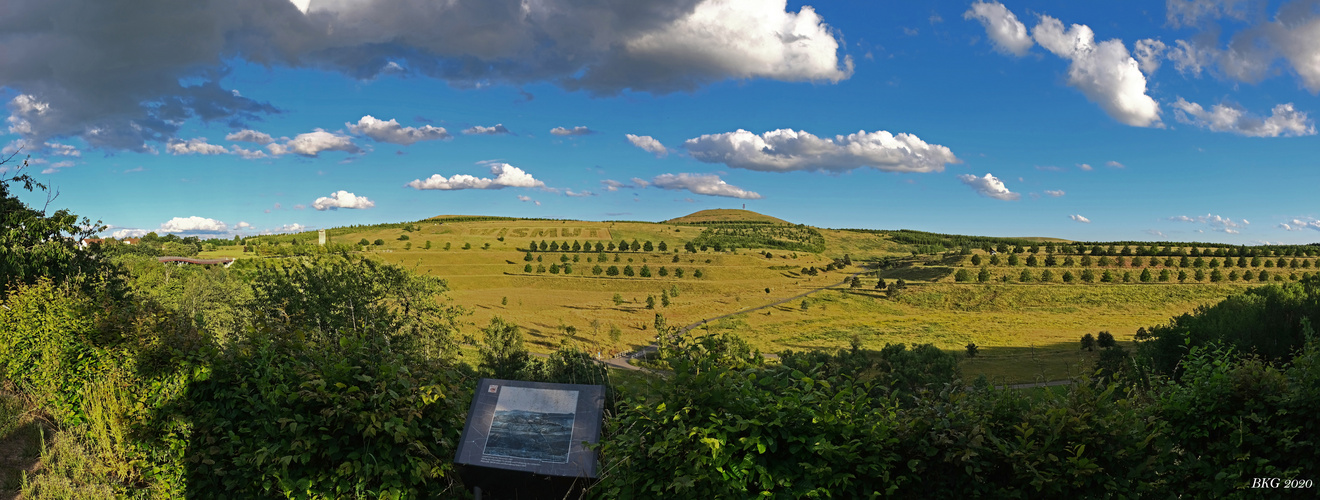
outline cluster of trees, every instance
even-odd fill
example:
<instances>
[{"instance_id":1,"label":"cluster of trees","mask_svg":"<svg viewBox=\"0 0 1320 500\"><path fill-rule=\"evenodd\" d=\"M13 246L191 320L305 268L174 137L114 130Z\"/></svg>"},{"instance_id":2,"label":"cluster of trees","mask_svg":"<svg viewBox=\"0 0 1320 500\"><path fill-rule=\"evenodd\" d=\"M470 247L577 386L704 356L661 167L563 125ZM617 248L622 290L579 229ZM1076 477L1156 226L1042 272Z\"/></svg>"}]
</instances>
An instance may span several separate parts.
<instances>
[{"instance_id":1,"label":"cluster of trees","mask_svg":"<svg viewBox=\"0 0 1320 500\"><path fill-rule=\"evenodd\" d=\"M732 251L737 248L766 248L819 253L825 250L824 236L814 228L802 225L727 223L707 227L703 232L691 241L691 245L702 249L713 248L717 251Z\"/></svg>"},{"instance_id":2,"label":"cluster of trees","mask_svg":"<svg viewBox=\"0 0 1320 500\"><path fill-rule=\"evenodd\" d=\"M632 251L641 251L650 252L654 251L667 252L669 247L663 240L656 246L649 240L640 243L635 238L631 243L621 239L617 245L612 241L605 243L597 241L593 246L591 242L583 244L576 240L570 245L566 240L562 243L555 241L548 242L544 240L530 243L527 251L532 252L594 252L617 251L621 252Z\"/></svg>"},{"instance_id":3,"label":"cluster of trees","mask_svg":"<svg viewBox=\"0 0 1320 500\"><path fill-rule=\"evenodd\" d=\"M821 272L828 272L847 267L852 265L852 261L849 256L846 254L841 258L835 258L822 269L818 269L814 266L805 267L799 272L803 275L816 276Z\"/></svg>"}]
</instances>

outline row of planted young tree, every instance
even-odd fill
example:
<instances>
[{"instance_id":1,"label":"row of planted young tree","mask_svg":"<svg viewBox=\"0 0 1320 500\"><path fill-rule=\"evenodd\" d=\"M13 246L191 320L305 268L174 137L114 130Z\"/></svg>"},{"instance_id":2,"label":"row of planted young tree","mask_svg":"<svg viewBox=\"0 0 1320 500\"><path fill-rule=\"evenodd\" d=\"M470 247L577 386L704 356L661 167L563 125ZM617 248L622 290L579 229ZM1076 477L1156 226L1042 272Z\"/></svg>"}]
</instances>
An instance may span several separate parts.
<instances>
[{"instance_id":1,"label":"row of planted young tree","mask_svg":"<svg viewBox=\"0 0 1320 500\"><path fill-rule=\"evenodd\" d=\"M606 267L596 264L587 271L593 276L605 276L614 277L619 276L648 278L652 276L682 278L688 275L683 267L676 267L671 270L665 266L660 266L654 273L648 264L635 269L632 265L625 265L621 268L615 265L610 265ZM523 268L523 273L535 273L540 274L544 273L569 275L574 273L574 265L570 263L552 263L549 267L539 263L535 266L528 262ZM695 268L690 272L690 277L699 279L704 277L704 273L700 268Z\"/></svg>"},{"instance_id":2,"label":"row of planted young tree","mask_svg":"<svg viewBox=\"0 0 1320 500\"><path fill-rule=\"evenodd\" d=\"M1277 259L1269 257L1264 258L1257 256L1249 259L1245 256L1220 258L1214 257L1190 257L1185 255L1180 257L1119 257L1102 256L1094 260L1091 255L1083 255L1078 259L1068 256L1061 258L1052 253L1042 258L1035 255L1030 255L1024 259L1014 253L1002 258L998 255L992 255L987 258L980 255L973 255L964 261L972 266L988 265L993 266L1068 267L1080 266L1085 267L1140 267L1147 266L1151 267L1209 269L1220 268L1246 268L1309 269L1317 265L1314 259L1277 257Z\"/></svg>"},{"instance_id":3,"label":"row of planted young tree","mask_svg":"<svg viewBox=\"0 0 1320 500\"><path fill-rule=\"evenodd\" d=\"M1072 283L1166 283L1175 281L1179 283L1196 282L1264 282L1302 281L1310 279L1316 273L1260 270L1233 270L1226 273L1220 269L1213 269L1208 272L1203 269L1173 271L1167 268L1152 272L1152 268L1142 268L1139 273L1103 269L1098 272L1089 268L1078 271L1042 269L1038 272L1028 268L1020 271L994 272L990 267L983 267L975 273L963 267L952 274L955 282L972 282L985 283L994 282L1049 283L1053 282Z\"/></svg>"},{"instance_id":4,"label":"row of planted young tree","mask_svg":"<svg viewBox=\"0 0 1320 500\"><path fill-rule=\"evenodd\" d=\"M916 246L930 250L918 253L942 253L948 248L956 248L961 255L970 255L979 250L987 254L1038 254L1043 252L1047 254L1109 256L1136 256L1147 257L1154 256L1257 257L1280 257L1285 256L1308 257L1320 256L1320 245L1241 246L1201 243L1187 243L1158 245L1142 243L1117 245L1112 243L1063 243L987 242L950 247L941 245L919 244Z\"/></svg>"},{"instance_id":5,"label":"row of planted young tree","mask_svg":"<svg viewBox=\"0 0 1320 500\"><path fill-rule=\"evenodd\" d=\"M606 242L597 241L593 244L589 241L584 244L575 239L570 246L568 241L563 242L542 240L538 242L528 242L527 252L591 252L602 253L607 251L612 252L635 252L639 251L650 252L669 252L669 245L664 241L660 241L657 246L649 240L643 242L633 239L631 243L625 240L620 240L617 244L612 241ZM683 249L690 254L699 251L707 251L712 248L708 245L697 245L692 242L686 242ZM718 252L727 250L734 251L732 247L727 248L717 243L713 249Z\"/></svg>"}]
</instances>

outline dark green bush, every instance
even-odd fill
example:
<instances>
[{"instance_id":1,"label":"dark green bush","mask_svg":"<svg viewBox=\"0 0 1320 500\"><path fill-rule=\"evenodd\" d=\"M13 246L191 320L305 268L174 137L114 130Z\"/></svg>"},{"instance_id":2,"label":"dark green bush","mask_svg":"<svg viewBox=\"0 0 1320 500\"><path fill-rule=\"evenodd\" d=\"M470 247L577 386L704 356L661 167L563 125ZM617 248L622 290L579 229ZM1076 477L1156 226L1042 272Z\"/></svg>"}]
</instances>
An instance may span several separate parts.
<instances>
[{"instance_id":1,"label":"dark green bush","mask_svg":"<svg viewBox=\"0 0 1320 500\"><path fill-rule=\"evenodd\" d=\"M190 389L193 431L188 440L188 488L190 496L215 498L254 497L343 498L348 497L415 498L457 494L451 465L471 393L463 387L459 372L440 363L425 363L391 349L382 336L341 335L338 350L320 350L295 342L257 338L231 348L214 361L210 377L197 380Z\"/></svg>"}]
</instances>

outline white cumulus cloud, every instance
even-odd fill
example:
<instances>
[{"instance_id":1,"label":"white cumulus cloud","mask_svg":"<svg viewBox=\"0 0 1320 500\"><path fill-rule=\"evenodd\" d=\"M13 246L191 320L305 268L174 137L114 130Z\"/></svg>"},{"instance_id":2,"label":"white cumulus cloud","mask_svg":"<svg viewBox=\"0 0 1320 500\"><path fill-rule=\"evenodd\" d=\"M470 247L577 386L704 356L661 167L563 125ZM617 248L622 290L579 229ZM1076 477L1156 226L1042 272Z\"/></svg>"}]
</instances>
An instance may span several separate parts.
<instances>
[{"instance_id":1,"label":"white cumulus cloud","mask_svg":"<svg viewBox=\"0 0 1320 500\"><path fill-rule=\"evenodd\" d=\"M578 136L587 135L595 133L594 131L585 126L576 126L571 128L557 127L551 129L550 133L559 136Z\"/></svg>"},{"instance_id":2,"label":"white cumulus cloud","mask_svg":"<svg viewBox=\"0 0 1320 500\"><path fill-rule=\"evenodd\" d=\"M1294 218L1287 222L1280 223L1277 227L1290 231L1299 231L1308 229L1320 231L1320 219L1306 217Z\"/></svg>"},{"instance_id":3,"label":"white cumulus cloud","mask_svg":"<svg viewBox=\"0 0 1320 500\"><path fill-rule=\"evenodd\" d=\"M1237 234L1250 223L1247 219L1236 220L1212 214L1204 215L1193 217L1183 215L1171 217L1167 220L1178 222L1199 223L1207 225L1213 230L1223 232L1230 234Z\"/></svg>"},{"instance_id":4,"label":"white cumulus cloud","mask_svg":"<svg viewBox=\"0 0 1320 500\"><path fill-rule=\"evenodd\" d=\"M1066 194L1064 190L1045 190L1044 193L1052 197L1061 197Z\"/></svg>"},{"instance_id":5,"label":"white cumulus cloud","mask_svg":"<svg viewBox=\"0 0 1320 500\"><path fill-rule=\"evenodd\" d=\"M278 228L264 230L262 233L266 234L299 233L307 230L309 227L299 223L284 224Z\"/></svg>"},{"instance_id":6,"label":"white cumulus cloud","mask_svg":"<svg viewBox=\"0 0 1320 500\"><path fill-rule=\"evenodd\" d=\"M1320 91L1320 18L1313 5L1310 12L1295 16L1280 13L1279 20L1268 26L1269 39L1289 63L1300 77L1304 86L1314 94ZM1302 8L1308 2L1297 2L1301 5L1285 7Z\"/></svg>"},{"instance_id":7,"label":"white cumulus cloud","mask_svg":"<svg viewBox=\"0 0 1320 500\"><path fill-rule=\"evenodd\" d=\"M404 127L394 119L384 121L369 115L364 115L356 124L345 123L351 133L359 135L364 135L377 141L402 145L409 145L420 141L446 139L452 137L445 128L426 125L419 127Z\"/></svg>"},{"instance_id":8,"label":"white cumulus cloud","mask_svg":"<svg viewBox=\"0 0 1320 500\"><path fill-rule=\"evenodd\" d=\"M215 219L199 217L200 216L191 216L189 217L176 217L160 225L158 232L165 233L179 233L205 235L209 234L212 235L227 232L228 228L225 223Z\"/></svg>"},{"instance_id":9,"label":"white cumulus cloud","mask_svg":"<svg viewBox=\"0 0 1320 500\"><path fill-rule=\"evenodd\" d=\"M226 135L225 140L237 142L250 142L264 145L275 141L269 134L249 129L245 129Z\"/></svg>"},{"instance_id":10,"label":"white cumulus cloud","mask_svg":"<svg viewBox=\"0 0 1320 500\"><path fill-rule=\"evenodd\" d=\"M611 53L603 67L589 69L576 83L589 88L616 89L626 87L664 92L694 89L707 82L730 78L768 78L787 81L818 81L837 82L850 76L853 70L852 58L846 56L841 63L838 55L839 43L832 30L810 6L804 6L796 13L786 11L787 0L702 0L687 15L631 38ZM676 74L686 74L680 80L672 77Z\"/></svg>"},{"instance_id":11,"label":"white cumulus cloud","mask_svg":"<svg viewBox=\"0 0 1320 500\"><path fill-rule=\"evenodd\" d=\"M903 133L895 135L885 131L868 132L862 131L853 134L822 138L804 131L785 129L770 131L759 135L740 129L734 132L704 135L686 141L684 146L696 160L712 163L722 163L731 167L762 171L783 172L799 170L841 172L865 166L884 171L899 172L941 172L946 164L961 162L948 148L937 144L929 144L914 135Z\"/></svg>"},{"instance_id":12,"label":"white cumulus cloud","mask_svg":"<svg viewBox=\"0 0 1320 500\"><path fill-rule=\"evenodd\" d=\"M1155 39L1143 39L1136 42L1134 46L1134 52L1139 64L1140 69L1147 75L1154 73L1159 67L1162 59L1166 50L1166 46L1162 41Z\"/></svg>"},{"instance_id":13,"label":"white cumulus cloud","mask_svg":"<svg viewBox=\"0 0 1320 500\"><path fill-rule=\"evenodd\" d=\"M668 155L668 149L659 141L651 136L639 136L632 134L626 134L627 140L633 145L641 149L653 154L658 158L662 158Z\"/></svg>"},{"instance_id":14,"label":"white cumulus cloud","mask_svg":"<svg viewBox=\"0 0 1320 500\"><path fill-rule=\"evenodd\" d=\"M519 187L528 188L545 186L544 182L537 180L531 175L520 169L506 163L494 163L489 167L494 178L481 178L464 174L457 174L447 178L439 174L435 174L425 180L419 179L409 182L407 186L420 190L451 190L474 189L501 189L507 187Z\"/></svg>"},{"instance_id":15,"label":"white cumulus cloud","mask_svg":"<svg viewBox=\"0 0 1320 500\"><path fill-rule=\"evenodd\" d=\"M1126 168L1125 165L1117 161L1109 161L1104 164L1108 167L1122 169Z\"/></svg>"},{"instance_id":16,"label":"white cumulus cloud","mask_svg":"<svg viewBox=\"0 0 1320 500\"><path fill-rule=\"evenodd\" d=\"M1054 54L1070 61L1069 70L1069 84L1077 88L1090 100L1096 103L1113 118L1126 125L1144 127L1162 127L1159 104L1146 94L1146 78L1141 72L1138 62L1130 56L1125 44L1116 39L1096 43L1093 31L1088 26L1075 24L1065 31L1062 21L1043 14L1040 21L1031 31L1035 41Z\"/></svg>"},{"instance_id":17,"label":"white cumulus cloud","mask_svg":"<svg viewBox=\"0 0 1320 500\"><path fill-rule=\"evenodd\" d=\"M362 82L384 74L434 78L460 87L544 82L597 95L617 94L624 91L660 93L694 90L715 81L757 79L836 82L852 74L851 60L842 53L843 39L811 6L789 11L787 0L674 0L662 2L557 0L481 1L250 0L226 2L167 2L155 5L149 14L133 9L108 9L97 0L16 0L4 15L6 57L0 59L0 86L50 106L42 116L23 116L8 125L36 143L60 136L80 137L95 149L149 151L151 142L172 140L185 120L242 123L280 112L278 107L224 87L230 65L253 64L332 71Z\"/></svg>"},{"instance_id":18,"label":"white cumulus cloud","mask_svg":"<svg viewBox=\"0 0 1320 500\"><path fill-rule=\"evenodd\" d=\"M1174 104L1176 118L1181 122L1218 132L1228 132L1251 137L1305 136L1317 134L1314 124L1308 117L1307 113L1296 110L1292 103L1280 104L1274 107L1269 117L1261 117L1248 112L1237 106L1225 104L1215 104L1208 111L1199 104L1190 102L1180 97Z\"/></svg>"},{"instance_id":19,"label":"white cumulus cloud","mask_svg":"<svg viewBox=\"0 0 1320 500\"><path fill-rule=\"evenodd\" d=\"M285 154L292 153L310 157L314 157L325 151L340 151L350 153L357 153L362 150L353 142L351 137L342 134L329 132L319 128L309 133L300 134L283 144L273 143L267 145L267 150L271 155L278 156Z\"/></svg>"},{"instance_id":20,"label":"white cumulus cloud","mask_svg":"<svg viewBox=\"0 0 1320 500\"><path fill-rule=\"evenodd\" d=\"M1071 220L1082 223L1091 223L1091 220L1081 215L1077 214L1074 214L1069 216Z\"/></svg>"},{"instance_id":21,"label":"white cumulus cloud","mask_svg":"<svg viewBox=\"0 0 1320 500\"><path fill-rule=\"evenodd\" d=\"M1002 4L998 2L976 2L963 14L964 19L976 19L982 24L997 50L1003 53L1018 56L1025 56L1034 44L1028 33L1024 24L1010 11Z\"/></svg>"},{"instance_id":22,"label":"white cumulus cloud","mask_svg":"<svg viewBox=\"0 0 1320 500\"><path fill-rule=\"evenodd\" d=\"M650 182L643 179L634 177L630 181L630 183L625 183L618 181L608 179L600 181L606 191L613 192L626 188L629 189L634 189L645 188L649 186Z\"/></svg>"},{"instance_id":23,"label":"white cumulus cloud","mask_svg":"<svg viewBox=\"0 0 1320 500\"><path fill-rule=\"evenodd\" d=\"M763 198L760 194L733 186L720 179L718 175L710 174L698 174L680 173L678 174L663 174L653 178L650 184L658 188L669 190L685 190L697 194L747 199L758 199Z\"/></svg>"},{"instance_id":24,"label":"white cumulus cloud","mask_svg":"<svg viewBox=\"0 0 1320 500\"><path fill-rule=\"evenodd\" d=\"M140 229L127 228L115 230L111 235L111 237L117 239L134 238L138 238L148 233L149 231L145 229Z\"/></svg>"},{"instance_id":25,"label":"white cumulus cloud","mask_svg":"<svg viewBox=\"0 0 1320 500\"><path fill-rule=\"evenodd\" d=\"M319 197L310 205L318 211L331 210L335 210L340 208L349 209L366 209L374 207L375 203L364 196L358 196L350 192L344 190L340 190L327 197Z\"/></svg>"},{"instance_id":26,"label":"white cumulus cloud","mask_svg":"<svg viewBox=\"0 0 1320 500\"><path fill-rule=\"evenodd\" d=\"M248 150L234 145L231 150L232 153L244 159L262 159L271 157L265 151L259 150Z\"/></svg>"},{"instance_id":27,"label":"white cumulus cloud","mask_svg":"<svg viewBox=\"0 0 1320 500\"><path fill-rule=\"evenodd\" d=\"M1006 201L1012 201L1020 199L1020 194L1011 192L1000 180L988 172L984 177L979 177L969 174L963 174L958 176L959 180L984 196Z\"/></svg>"},{"instance_id":28,"label":"white cumulus cloud","mask_svg":"<svg viewBox=\"0 0 1320 500\"><path fill-rule=\"evenodd\" d=\"M72 161L65 160L49 164L49 165L40 172L43 174L52 174L57 172L62 169L70 167L76 164Z\"/></svg>"},{"instance_id":29,"label":"white cumulus cloud","mask_svg":"<svg viewBox=\"0 0 1320 500\"><path fill-rule=\"evenodd\" d=\"M1211 21L1226 17L1242 20L1246 18L1250 2L1246 0L1166 0L1166 13L1168 22L1174 27L1187 26L1195 26L1207 21Z\"/></svg>"},{"instance_id":30,"label":"white cumulus cloud","mask_svg":"<svg viewBox=\"0 0 1320 500\"><path fill-rule=\"evenodd\" d=\"M251 224L245 221L241 221L234 226L234 230L240 230L253 228Z\"/></svg>"},{"instance_id":31,"label":"white cumulus cloud","mask_svg":"<svg viewBox=\"0 0 1320 500\"><path fill-rule=\"evenodd\" d=\"M511 133L503 124L497 124L494 126L483 126L477 125L464 130L463 133L467 135L502 135Z\"/></svg>"},{"instance_id":32,"label":"white cumulus cloud","mask_svg":"<svg viewBox=\"0 0 1320 500\"><path fill-rule=\"evenodd\" d=\"M209 144L207 139L203 137L197 137L185 141L179 140L174 140L167 143L166 149L170 154L177 155L195 154L212 155L223 154L230 153L224 146Z\"/></svg>"}]
</instances>

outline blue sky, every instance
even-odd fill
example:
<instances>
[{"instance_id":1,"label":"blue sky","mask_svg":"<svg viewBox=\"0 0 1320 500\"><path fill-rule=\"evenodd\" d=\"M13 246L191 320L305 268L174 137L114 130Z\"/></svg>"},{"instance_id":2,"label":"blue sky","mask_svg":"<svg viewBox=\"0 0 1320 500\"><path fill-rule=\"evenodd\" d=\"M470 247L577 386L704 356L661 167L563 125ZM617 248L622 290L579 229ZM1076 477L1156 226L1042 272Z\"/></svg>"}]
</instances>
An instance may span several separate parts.
<instances>
[{"instance_id":1,"label":"blue sky","mask_svg":"<svg viewBox=\"0 0 1320 500\"><path fill-rule=\"evenodd\" d=\"M1313 117L1320 109L1320 9L1311 1L953 2L702 0L585 3L568 0L465 0L447 3L353 0L190 2L143 12L105 2L20 0L0 28L0 99L7 104L0 144L31 156L31 172L61 191L54 205L109 223L108 235L130 236L152 231L209 237L412 220L448 213L587 219L663 220L706 208L746 208L790 220L824 227L903 228L965 234L1119 240L1305 243L1320 240L1320 148Z\"/></svg>"}]
</instances>

